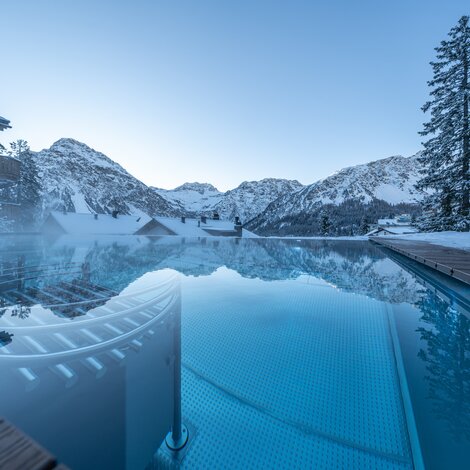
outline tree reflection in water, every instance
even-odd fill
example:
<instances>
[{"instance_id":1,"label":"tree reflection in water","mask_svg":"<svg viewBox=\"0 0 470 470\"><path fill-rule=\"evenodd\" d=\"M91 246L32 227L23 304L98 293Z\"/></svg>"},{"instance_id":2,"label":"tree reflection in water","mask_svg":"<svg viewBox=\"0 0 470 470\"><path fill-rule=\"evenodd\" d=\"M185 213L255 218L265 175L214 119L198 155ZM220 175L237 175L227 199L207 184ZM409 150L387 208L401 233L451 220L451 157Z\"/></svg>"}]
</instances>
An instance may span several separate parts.
<instances>
[{"instance_id":1,"label":"tree reflection in water","mask_svg":"<svg viewBox=\"0 0 470 470\"><path fill-rule=\"evenodd\" d=\"M470 440L470 322L468 318L454 309L432 292L428 291L427 295L423 297L418 304L422 314L421 321L429 325L428 327L419 327L418 331L425 347L420 349L419 356L426 364L427 375L425 377L429 387L429 398L433 403L433 412L437 418L446 422L450 431L457 442L464 440Z\"/></svg>"},{"instance_id":2,"label":"tree reflection in water","mask_svg":"<svg viewBox=\"0 0 470 470\"><path fill-rule=\"evenodd\" d=\"M0 347L2 347L7 345L12 342L12 338L14 335L5 331L0 331Z\"/></svg>"}]
</instances>

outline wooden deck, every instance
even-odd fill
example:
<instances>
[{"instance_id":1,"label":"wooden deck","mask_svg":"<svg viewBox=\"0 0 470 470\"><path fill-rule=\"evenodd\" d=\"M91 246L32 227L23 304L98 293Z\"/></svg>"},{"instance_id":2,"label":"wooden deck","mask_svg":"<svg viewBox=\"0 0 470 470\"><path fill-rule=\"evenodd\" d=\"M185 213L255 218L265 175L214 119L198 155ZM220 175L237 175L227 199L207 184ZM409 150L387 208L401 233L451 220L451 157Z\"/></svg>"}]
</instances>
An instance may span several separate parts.
<instances>
[{"instance_id":1,"label":"wooden deck","mask_svg":"<svg viewBox=\"0 0 470 470\"><path fill-rule=\"evenodd\" d=\"M388 248L415 261L445 274L453 278L470 285L470 252L464 250L436 245L427 242L406 240L394 238L385 238L375 237L368 240Z\"/></svg>"},{"instance_id":2,"label":"wooden deck","mask_svg":"<svg viewBox=\"0 0 470 470\"><path fill-rule=\"evenodd\" d=\"M67 467L57 462L56 458L31 439L5 420L0 417L0 469L5 470L67 470Z\"/></svg>"}]
</instances>

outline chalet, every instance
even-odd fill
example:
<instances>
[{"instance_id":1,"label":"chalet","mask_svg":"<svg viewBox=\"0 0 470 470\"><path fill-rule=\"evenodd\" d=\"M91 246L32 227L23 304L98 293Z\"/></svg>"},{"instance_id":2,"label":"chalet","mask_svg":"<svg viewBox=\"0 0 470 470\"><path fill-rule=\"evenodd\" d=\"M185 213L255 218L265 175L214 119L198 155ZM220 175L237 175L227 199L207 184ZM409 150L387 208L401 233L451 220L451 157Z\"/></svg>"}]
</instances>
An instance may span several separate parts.
<instances>
[{"instance_id":1,"label":"chalet","mask_svg":"<svg viewBox=\"0 0 470 470\"><path fill-rule=\"evenodd\" d=\"M110 235L133 235L149 222L151 218L145 215L141 216L137 216L112 214L103 214L81 213L52 211L45 221L42 227L42 232L51 234Z\"/></svg>"},{"instance_id":2,"label":"chalet","mask_svg":"<svg viewBox=\"0 0 470 470\"><path fill-rule=\"evenodd\" d=\"M200 219L183 217L179 218L163 217L158 216L153 218L145 215L139 216L112 214L98 214L52 211L43 224L42 232L50 234L107 235L137 235L160 236L167 235L189 237L223 236L228 237L256 237L256 235L242 228L242 224L216 219L210 219L202 216Z\"/></svg>"},{"instance_id":3,"label":"chalet","mask_svg":"<svg viewBox=\"0 0 470 470\"><path fill-rule=\"evenodd\" d=\"M411 217L407 214L403 214L395 218L383 219L379 219L376 227L367 234L367 236L388 236L408 234L419 232L415 227L411 225Z\"/></svg>"},{"instance_id":4,"label":"chalet","mask_svg":"<svg viewBox=\"0 0 470 470\"><path fill-rule=\"evenodd\" d=\"M381 227L379 226L365 235L368 236L387 236L400 235L416 233L419 231L415 227L409 226L393 226Z\"/></svg>"},{"instance_id":5,"label":"chalet","mask_svg":"<svg viewBox=\"0 0 470 470\"><path fill-rule=\"evenodd\" d=\"M10 121L1 116L0 117L0 131L2 131L8 128L11 128L10 123Z\"/></svg>"},{"instance_id":6,"label":"chalet","mask_svg":"<svg viewBox=\"0 0 470 470\"><path fill-rule=\"evenodd\" d=\"M162 217L156 216L137 232L138 235L172 235L190 237L224 236L227 237L256 237L256 235L242 228L242 224L223 220L216 218L201 217L200 219L184 217L178 218Z\"/></svg>"}]
</instances>

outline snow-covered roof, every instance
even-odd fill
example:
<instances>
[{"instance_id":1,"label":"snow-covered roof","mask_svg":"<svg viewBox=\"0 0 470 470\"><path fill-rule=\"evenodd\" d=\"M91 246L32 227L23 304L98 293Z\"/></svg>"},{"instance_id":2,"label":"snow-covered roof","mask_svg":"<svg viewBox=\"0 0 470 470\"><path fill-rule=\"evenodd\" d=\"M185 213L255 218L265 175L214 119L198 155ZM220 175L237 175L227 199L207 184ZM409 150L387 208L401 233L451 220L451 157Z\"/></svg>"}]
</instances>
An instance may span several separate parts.
<instances>
[{"instance_id":1,"label":"snow-covered roof","mask_svg":"<svg viewBox=\"0 0 470 470\"><path fill-rule=\"evenodd\" d=\"M400 217L396 218L388 219L378 219L378 225L381 226L409 226L410 224L410 220L400 220Z\"/></svg>"},{"instance_id":2,"label":"snow-covered roof","mask_svg":"<svg viewBox=\"0 0 470 470\"><path fill-rule=\"evenodd\" d=\"M2 131L6 129L12 127L8 124L10 124L10 121L1 116L0 117L0 131Z\"/></svg>"},{"instance_id":3,"label":"snow-covered roof","mask_svg":"<svg viewBox=\"0 0 470 470\"><path fill-rule=\"evenodd\" d=\"M392 226L387 228L387 229L390 233L397 234L404 234L417 233L418 231L416 228L410 225L398 225L396 226Z\"/></svg>"},{"instance_id":4,"label":"snow-covered roof","mask_svg":"<svg viewBox=\"0 0 470 470\"><path fill-rule=\"evenodd\" d=\"M78 213L53 211L46 220L43 227L43 231L47 231L55 228L69 234L99 234L130 235L136 232L152 219L145 215L137 216L123 215L119 215L115 218L108 214L99 214L95 219L95 215L90 213Z\"/></svg>"},{"instance_id":5,"label":"snow-covered roof","mask_svg":"<svg viewBox=\"0 0 470 470\"><path fill-rule=\"evenodd\" d=\"M234 223L226 220L214 220L207 218L207 223L201 223L200 219L192 218L186 218L184 224L180 218L161 217L157 216L155 220L175 234L180 236L197 237L206 237L211 234L217 235L217 232L223 232L234 231ZM243 237L252 236L257 236L243 229ZM197 225L200 221L200 226Z\"/></svg>"},{"instance_id":6,"label":"snow-covered roof","mask_svg":"<svg viewBox=\"0 0 470 470\"><path fill-rule=\"evenodd\" d=\"M416 228L412 226L408 225L397 225L395 226L388 226L378 227L368 233L367 232L367 236L372 236L377 235L381 233L393 235L408 234L416 233L418 232Z\"/></svg>"}]
</instances>

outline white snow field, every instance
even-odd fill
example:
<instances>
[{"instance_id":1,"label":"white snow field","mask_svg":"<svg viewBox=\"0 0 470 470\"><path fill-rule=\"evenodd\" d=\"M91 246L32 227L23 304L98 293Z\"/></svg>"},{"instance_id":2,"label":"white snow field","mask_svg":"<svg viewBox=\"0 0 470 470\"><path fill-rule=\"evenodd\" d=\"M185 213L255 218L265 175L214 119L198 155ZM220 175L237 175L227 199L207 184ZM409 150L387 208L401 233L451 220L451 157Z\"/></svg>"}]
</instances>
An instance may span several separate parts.
<instances>
[{"instance_id":1,"label":"white snow field","mask_svg":"<svg viewBox=\"0 0 470 470\"><path fill-rule=\"evenodd\" d=\"M369 239L369 237L365 235L347 236L297 236L291 235L293 236L274 236L262 237L265 238L274 239L309 240L324 240L345 241L364 241ZM381 237L384 238L386 237Z\"/></svg>"},{"instance_id":2,"label":"white snow field","mask_svg":"<svg viewBox=\"0 0 470 470\"><path fill-rule=\"evenodd\" d=\"M381 237L384 239L390 238L403 240L418 241L424 241L433 244L448 247L457 248L470 251L470 232L460 232L448 231L446 232L440 232L420 233L401 235L386 237Z\"/></svg>"}]
</instances>

